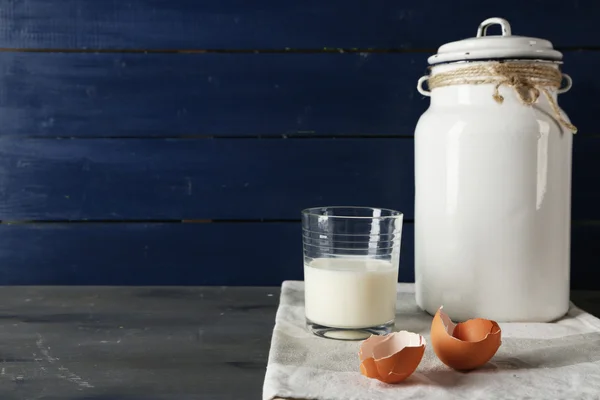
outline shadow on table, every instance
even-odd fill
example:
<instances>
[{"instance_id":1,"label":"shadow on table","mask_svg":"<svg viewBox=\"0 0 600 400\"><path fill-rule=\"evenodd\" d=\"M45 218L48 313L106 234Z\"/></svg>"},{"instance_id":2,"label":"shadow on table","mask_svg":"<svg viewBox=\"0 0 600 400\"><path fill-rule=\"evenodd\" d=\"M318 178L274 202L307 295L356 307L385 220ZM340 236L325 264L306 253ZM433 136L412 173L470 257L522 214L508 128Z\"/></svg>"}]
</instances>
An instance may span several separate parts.
<instances>
[{"instance_id":1,"label":"shadow on table","mask_svg":"<svg viewBox=\"0 0 600 400\"><path fill-rule=\"evenodd\" d=\"M591 333L572 335L550 339L518 339L508 338L504 339L500 350L488 365L493 369L512 369L553 368L574 365L582 363L592 363L600 361L600 331Z\"/></svg>"},{"instance_id":2,"label":"shadow on table","mask_svg":"<svg viewBox=\"0 0 600 400\"><path fill-rule=\"evenodd\" d=\"M474 374L547 368L554 368L585 363L600 362L600 333L595 333L580 334L551 339L504 338L498 353L484 366L474 371L463 373L455 371L443 365L435 357L426 363L422 363L416 375L424 378L421 383L425 383L429 380L444 386L451 386L460 385L461 377ZM348 355L349 347L358 349L359 343L332 341L325 341L318 339L311 341L311 349L306 349L306 339L297 337L281 332L280 336L286 344L288 349L296 349L296 351L289 351L284 354L276 355L274 361L283 365L315 365L320 369L339 372L349 372L356 371L358 365L353 361L348 361ZM322 354L329 354L328 359L322 359Z\"/></svg>"},{"instance_id":3,"label":"shadow on table","mask_svg":"<svg viewBox=\"0 0 600 400\"><path fill-rule=\"evenodd\" d=\"M522 339L505 338L499 351L485 366L469 372L459 372L444 366L431 369L418 371L406 381L404 385L431 385L449 388L459 387L470 383L473 375L484 374L491 374L514 371L515 377L521 371L540 369L550 369L571 366L584 363L595 363L600 361L600 333L587 333L551 339Z\"/></svg>"}]
</instances>

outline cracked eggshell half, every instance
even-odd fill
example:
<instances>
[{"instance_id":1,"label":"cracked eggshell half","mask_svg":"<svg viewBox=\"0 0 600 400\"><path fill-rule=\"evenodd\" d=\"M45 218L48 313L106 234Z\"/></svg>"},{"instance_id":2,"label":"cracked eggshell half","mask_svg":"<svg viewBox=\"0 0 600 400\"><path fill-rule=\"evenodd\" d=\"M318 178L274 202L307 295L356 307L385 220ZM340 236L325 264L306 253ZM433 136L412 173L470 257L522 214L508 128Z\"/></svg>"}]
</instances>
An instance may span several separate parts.
<instances>
[{"instance_id":1,"label":"cracked eggshell half","mask_svg":"<svg viewBox=\"0 0 600 400\"><path fill-rule=\"evenodd\" d=\"M485 364L494 356L501 344L501 330L498 324L494 321L478 318L455 324L440 307L433 319L431 327L431 344L436 355L442 362L453 369L466 371L477 368Z\"/></svg>"},{"instance_id":2,"label":"cracked eggshell half","mask_svg":"<svg viewBox=\"0 0 600 400\"><path fill-rule=\"evenodd\" d=\"M359 357L361 362L360 367L361 373L365 376L369 378L377 379L383 382L391 384L400 382L406 379L415 371L423 356L426 344L425 340L422 335L406 331L394 332L384 336L372 336L362 342L359 352Z\"/></svg>"}]
</instances>

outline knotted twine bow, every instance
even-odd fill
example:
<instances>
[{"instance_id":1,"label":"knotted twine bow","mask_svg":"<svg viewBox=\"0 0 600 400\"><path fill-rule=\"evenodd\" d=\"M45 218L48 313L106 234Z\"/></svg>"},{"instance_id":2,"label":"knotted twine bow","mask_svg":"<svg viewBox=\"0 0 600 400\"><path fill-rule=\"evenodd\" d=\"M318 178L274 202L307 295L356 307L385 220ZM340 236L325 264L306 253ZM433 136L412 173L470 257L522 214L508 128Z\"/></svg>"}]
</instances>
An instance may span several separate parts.
<instances>
[{"instance_id":1,"label":"knotted twine bow","mask_svg":"<svg viewBox=\"0 0 600 400\"><path fill-rule=\"evenodd\" d=\"M439 87L463 84L495 84L495 88L492 96L497 103L502 104L505 98L499 93L500 86L505 85L513 88L522 104L530 106L536 103L542 92L548 101L558 122L574 133L578 131L574 125L564 119L558 105L549 91L548 87L559 89L562 83L562 74L558 69L548 65L539 65L527 63L511 63L489 62L484 64L469 66L446 72L437 73L429 77L428 84L430 90Z\"/></svg>"}]
</instances>

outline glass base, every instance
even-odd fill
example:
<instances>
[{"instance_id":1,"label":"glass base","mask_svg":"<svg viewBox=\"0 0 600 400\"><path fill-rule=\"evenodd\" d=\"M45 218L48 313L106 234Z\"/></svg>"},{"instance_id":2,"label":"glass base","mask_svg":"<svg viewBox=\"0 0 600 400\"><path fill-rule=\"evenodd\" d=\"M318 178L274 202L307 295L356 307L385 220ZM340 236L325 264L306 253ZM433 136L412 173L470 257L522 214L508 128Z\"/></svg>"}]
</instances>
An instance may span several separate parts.
<instances>
[{"instance_id":1,"label":"glass base","mask_svg":"<svg viewBox=\"0 0 600 400\"><path fill-rule=\"evenodd\" d=\"M385 324L372 327L362 328L337 328L324 326L313 322L307 319L306 321L307 329L317 336L329 339L351 341L362 340L366 339L372 335L385 335L391 333L394 327L394 321L391 321Z\"/></svg>"}]
</instances>

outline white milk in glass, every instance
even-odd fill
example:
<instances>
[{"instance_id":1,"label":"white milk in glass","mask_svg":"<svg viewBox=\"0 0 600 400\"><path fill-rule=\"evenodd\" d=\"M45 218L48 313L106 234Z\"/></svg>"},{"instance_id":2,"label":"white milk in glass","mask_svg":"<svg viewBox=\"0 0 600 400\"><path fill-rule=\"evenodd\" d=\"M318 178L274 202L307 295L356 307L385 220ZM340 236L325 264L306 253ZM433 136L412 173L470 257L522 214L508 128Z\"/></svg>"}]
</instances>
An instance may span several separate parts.
<instances>
[{"instance_id":1,"label":"white milk in glass","mask_svg":"<svg viewBox=\"0 0 600 400\"><path fill-rule=\"evenodd\" d=\"M314 323L330 327L351 329L372 327L382 325L394 320L395 316L395 307L398 276L398 268L389 261L373 259L347 258L317 258L304 265L306 317Z\"/></svg>"}]
</instances>

